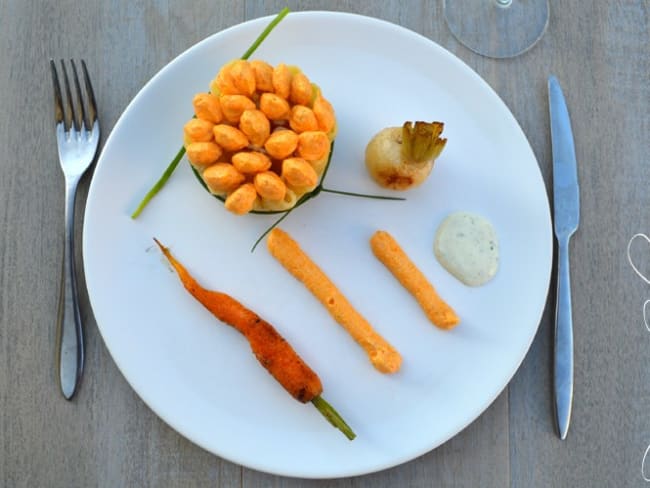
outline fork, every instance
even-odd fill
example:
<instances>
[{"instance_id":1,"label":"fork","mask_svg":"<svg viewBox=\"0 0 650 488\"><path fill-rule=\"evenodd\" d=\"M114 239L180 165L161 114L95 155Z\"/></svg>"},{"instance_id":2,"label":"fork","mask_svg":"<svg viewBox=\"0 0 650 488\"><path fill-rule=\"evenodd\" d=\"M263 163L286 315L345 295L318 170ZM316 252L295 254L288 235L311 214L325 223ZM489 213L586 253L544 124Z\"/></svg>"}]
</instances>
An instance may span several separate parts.
<instances>
[{"instance_id":1,"label":"fork","mask_svg":"<svg viewBox=\"0 0 650 488\"><path fill-rule=\"evenodd\" d=\"M76 100L73 100L72 91L65 62L61 59L60 64L63 81L63 87L60 83L56 63L50 58L50 63L54 92L54 107L59 160L65 179L65 236L62 274L57 322L57 358L60 388L63 395L67 400L71 400L77 391L82 376L84 364L84 341L83 326L79 309L75 263L74 228L75 203L77 187L82 176L94 160L99 143L100 131L94 94L85 62L81 60L85 91L85 98L82 91L75 62L70 60ZM66 95L62 97L62 88Z\"/></svg>"}]
</instances>

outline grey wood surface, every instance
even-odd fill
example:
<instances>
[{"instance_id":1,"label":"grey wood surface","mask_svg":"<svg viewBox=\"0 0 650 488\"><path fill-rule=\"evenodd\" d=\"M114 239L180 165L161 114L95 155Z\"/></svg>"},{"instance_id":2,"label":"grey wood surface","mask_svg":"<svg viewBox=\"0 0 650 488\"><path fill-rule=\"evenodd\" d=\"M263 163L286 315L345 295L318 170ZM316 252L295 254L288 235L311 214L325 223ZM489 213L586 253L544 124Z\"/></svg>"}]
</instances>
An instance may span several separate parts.
<instances>
[{"instance_id":1,"label":"grey wood surface","mask_svg":"<svg viewBox=\"0 0 650 488\"><path fill-rule=\"evenodd\" d=\"M444 23L441 1L290 1L291 10L325 9L349 11L385 19L423 34L463 59L495 89L512 111L528 137L548 186L552 180L546 80L550 73L557 75L563 85L573 120L582 192L582 222L571 246L576 360L574 415L568 440L561 442L555 434L551 398L551 354L554 292L552 283L547 307L529 354L507 389L476 421L449 442L411 462L377 473L351 479L311 481L271 476L224 461L190 443L167 426L146 407L118 371L100 338L86 294L82 291L82 314L87 324L86 376L76 400L67 403L58 392L54 370L55 317L62 250L63 181L56 158L48 58L86 58L96 88L104 139L125 107L146 81L175 56L204 37L245 20L278 12L284 2L255 0L232 2L204 1L44 1L0 0L0 146L0 344L0 486L9 487L215 486L220 487L372 486L385 487L473 486L490 487L644 486L642 459L650 440L650 333L643 324L642 304L650 297L650 287L634 274L626 259L627 240L637 232L649 233L650 131L650 7L647 0L598 1L552 0L549 27L543 39L530 51L512 60L494 60L475 55L457 42ZM77 217L81 223L89 179L82 180ZM636 249L638 262L650 263L650 247Z\"/></svg>"}]
</instances>

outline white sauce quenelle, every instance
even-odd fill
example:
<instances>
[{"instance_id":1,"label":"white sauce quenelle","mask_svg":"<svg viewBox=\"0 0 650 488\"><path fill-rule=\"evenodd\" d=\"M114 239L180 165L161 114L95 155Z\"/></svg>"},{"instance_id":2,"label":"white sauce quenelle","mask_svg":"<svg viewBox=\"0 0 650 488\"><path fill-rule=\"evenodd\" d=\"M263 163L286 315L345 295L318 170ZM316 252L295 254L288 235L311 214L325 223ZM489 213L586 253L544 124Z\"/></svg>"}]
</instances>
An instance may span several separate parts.
<instances>
[{"instance_id":1,"label":"white sauce quenelle","mask_svg":"<svg viewBox=\"0 0 650 488\"><path fill-rule=\"evenodd\" d=\"M443 267L463 283L470 286L479 286L485 284L494 277L497 271L499 258L498 241L495 229L489 221L479 215L463 212L456 212L445 218L436 231L434 247L435 256Z\"/></svg>"}]
</instances>

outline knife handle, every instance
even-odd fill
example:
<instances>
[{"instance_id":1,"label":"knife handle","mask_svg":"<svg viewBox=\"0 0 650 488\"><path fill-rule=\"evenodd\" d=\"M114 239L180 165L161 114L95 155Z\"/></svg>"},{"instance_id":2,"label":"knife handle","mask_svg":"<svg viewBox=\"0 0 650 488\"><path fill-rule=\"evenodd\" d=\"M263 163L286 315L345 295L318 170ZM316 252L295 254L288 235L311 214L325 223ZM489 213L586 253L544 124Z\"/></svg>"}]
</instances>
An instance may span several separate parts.
<instances>
[{"instance_id":1,"label":"knife handle","mask_svg":"<svg viewBox=\"0 0 650 488\"><path fill-rule=\"evenodd\" d=\"M554 346L554 377L555 409L558 432L560 439L566 439L570 422L573 392L573 334L569 255L569 236L558 240L557 298Z\"/></svg>"}]
</instances>

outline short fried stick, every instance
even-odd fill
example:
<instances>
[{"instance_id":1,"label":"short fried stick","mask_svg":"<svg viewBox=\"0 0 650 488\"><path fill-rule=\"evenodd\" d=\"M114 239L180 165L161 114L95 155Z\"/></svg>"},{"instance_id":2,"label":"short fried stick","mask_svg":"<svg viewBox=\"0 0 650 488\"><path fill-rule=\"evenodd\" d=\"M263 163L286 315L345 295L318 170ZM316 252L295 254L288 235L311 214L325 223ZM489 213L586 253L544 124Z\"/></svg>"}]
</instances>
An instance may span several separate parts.
<instances>
[{"instance_id":1,"label":"short fried stick","mask_svg":"<svg viewBox=\"0 0 650 488\"><path fill-rule=\"evenodd\" d=\"M233 327L246 337L256 358L279 383L297 400L303 403L311 402L328 421L351 440L355 439L355 434L333 407L320 396L323 389L319 377L302 359L292 347L276 330L271 324L262 319L255 313L227 294L203 288L190 274L179 261L175 259L167 247L154 238L156 243L176 272L187 291L217 318Z\"/></svg>"},{"instance_id":2,"label":"short fried stick","mask_svg":"<svg viewBox=\"0 0 650 488\"><path fill-rule=\"evenodd\" d=\"M289 234L275 227L269 235L267 243L270 253L322 303L337 322L346 329L353 338L366 352L373 366L382 373L393 373L399 370L402 359L400 354L383 337L379 335L361 314L350 304L346 298L321 269L309 257Z\"/></svg>"},{"instance_id":3,"label":"short fried stick","mask_svg":"<svg viewBox=\"0 0 650 488\"><path fill-rule=\"evenodd\" d=\"M431 322L442 329L450 329L456 326L460 320L454 310L443 300L439 296L434 288L424 275L409 258L396 241L387 231L377 231L371 238L370 242L373 253L391 272L398 280L416 299Z\"/></svg>"}]
</instances>

